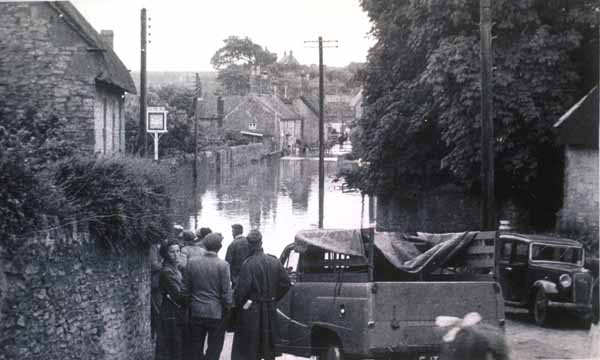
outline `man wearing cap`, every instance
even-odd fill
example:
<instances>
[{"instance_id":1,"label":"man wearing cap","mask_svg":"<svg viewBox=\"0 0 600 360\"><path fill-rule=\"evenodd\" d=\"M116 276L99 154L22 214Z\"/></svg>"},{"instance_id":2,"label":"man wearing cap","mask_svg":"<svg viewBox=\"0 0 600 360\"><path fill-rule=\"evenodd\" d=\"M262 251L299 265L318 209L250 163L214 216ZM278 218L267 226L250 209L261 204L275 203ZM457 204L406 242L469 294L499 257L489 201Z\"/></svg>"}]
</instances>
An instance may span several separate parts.
<instances>
[{"instance_id":1,"label":"man wearing cap","mask_svg":"<svg viewBox=\"0 0 600 360\"><path fill-rule=\"evenodd\" d=\"M226 254L225 259L229 264L231 273L233 287L235 288L235 286L242 264L250 254L249 246L246 237L243 236L243 229L242 225L238 224L234 224L232 227L232 235L234 239L232 243L228 246Z\"/></svg>"},{"instance_id":2,"label":"man wearing cap","mask_svg":"<svg viewBox=\"0 0 600 360\"><path fill-rule=\"evenodd\" d=\"M193 246L196 241L196 236L194 232L186 229L182 233L180 240L177 241L181 243L180 244L181 250L178 255L178 265L182 272L186 267L188 258L188 254L190 250L189 247Z\"/></svg>"},{"instance_id":3,"label":"man wearing cap","mask_svg":"<svg viewBox=\"0 0 600 360\"><path fill-rule=\"evenodd\" d=\"M190 258L185 271L184 280L186 287L191 294L190 313L191 320L190 331L190 339L191 343L189 351L190 358L197 359L218 360L223 347L225 332L225 320L233 304L229 267L228 263L219 258L217 254L221 247L223 238L220 233L210 233L204 239L205 253L201 256ZM207 337L207 346L206 353L204 353L204 344Z\"/></svg>"},{"instance_id":4,"label":"man wearing cap","mask_svg":"<svg viewBox=\"0 0 600 360\"><path fill-rule=\"evenodd\" d=\"M277 355L274 350L276 333L276 302L284 296L291 286L289 276L277 258L271 255L265 254L262 248L262 234L257 230L251 230L247 236L250 251L250 255L242 265L240 271L237 284L234 293L234 299L237 308L241 309L239 315L239 321L236 327L232 349L232 360L257 360L261 359L272 360Z\"/></svg>"},{"instance_id":5,"label":"man wearing cap","mask_svg":"<svg viewBox=\"0 0 600 360\"><path fill-rule=\"evenodd\" d=\"M185 256L187 261L193 257L205 255L204 254L206 250L202 239L197 236L198 232L193 236L193 240L190 241L186 241L185 246L182 247L181 252ZM189 231L190 234L186 236L192 238L193 231Z\"/></svg>"}]
</instances>

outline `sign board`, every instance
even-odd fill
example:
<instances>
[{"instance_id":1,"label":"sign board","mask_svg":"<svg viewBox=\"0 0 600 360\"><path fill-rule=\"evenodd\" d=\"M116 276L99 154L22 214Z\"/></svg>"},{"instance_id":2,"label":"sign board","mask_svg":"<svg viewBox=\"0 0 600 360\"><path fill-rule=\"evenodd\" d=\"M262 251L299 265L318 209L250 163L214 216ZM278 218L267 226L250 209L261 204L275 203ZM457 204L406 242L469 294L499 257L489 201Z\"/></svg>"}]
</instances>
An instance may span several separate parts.
<instances>
[{"instance_id":1,"label":"sign board","mask_svg":"<svg viewBox=\"0 0 600 360\"><path fill-rule=\"evenodd\" d=\"M167 112L164 107L148 107L147 116L147 132L154 132L158 133L167 132Z\"/></svg>"}]
</instances>

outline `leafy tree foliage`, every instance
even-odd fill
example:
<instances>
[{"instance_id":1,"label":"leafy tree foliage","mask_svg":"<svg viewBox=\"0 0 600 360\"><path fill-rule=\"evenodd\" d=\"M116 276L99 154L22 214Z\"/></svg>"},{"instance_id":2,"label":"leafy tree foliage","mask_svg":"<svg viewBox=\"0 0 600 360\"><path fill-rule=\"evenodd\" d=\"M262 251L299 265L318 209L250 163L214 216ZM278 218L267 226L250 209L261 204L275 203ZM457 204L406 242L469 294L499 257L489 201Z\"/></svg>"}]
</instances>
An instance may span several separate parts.
<instances>
[{"instance_id":1,"label":"leafy tree foliage","mask_svg":"<svg viewBox=\"0 0 600 360\"><path fill-rule=\"evenodd\" d=\"M364 75L366 111L356 135L361 155L370 165L352 174L349 179L370 193L399 194L408 190L425 190L443 183L453 182L470 189L478 189L480 162L480 85L479 0L362 0L362 5L373 23L372 34L378 40L370 50ZM526 201L547 203L549 198L556 199L559 189L549 180L558 177L555 166L560 163L551 126L586 90L582 85L582 64L581 47L593 34L592 1L580 0L525 1L493 0L493 94L497 193L501 197L513 196Z\"/></svg>"},{"instance_id":2,"label":"leafy tree foliage","mask_svg":"<svg viewBox=\"0 0 600 360\"><path fill-rule=\"evenodd\" d=\"M223 84L224 89L233 94L244 94L250 89L250 75L252 68L257 66L264 67L274 63L277 59L276 54L270 52L247 37L243 38L235 36L231 36L224 40L224 45L216 51L211 59L211 63L215 69L219 70L218 80Z\"/></svg>"}]
</instances>

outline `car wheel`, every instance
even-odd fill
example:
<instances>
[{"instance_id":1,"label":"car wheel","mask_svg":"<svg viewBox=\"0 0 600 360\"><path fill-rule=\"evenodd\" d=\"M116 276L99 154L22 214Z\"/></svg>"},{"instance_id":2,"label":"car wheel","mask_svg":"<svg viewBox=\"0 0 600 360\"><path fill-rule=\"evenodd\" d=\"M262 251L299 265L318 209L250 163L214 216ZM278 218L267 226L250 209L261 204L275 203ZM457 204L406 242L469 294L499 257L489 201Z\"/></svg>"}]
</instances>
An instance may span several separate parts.
<instances>
[{"instance_id":1,"label":"car wheel","mask_svg":"<svg viewBox=\"0 0 600 360\"><path fill-rule=\"evenodd\" d=\"M325 348L318 357L319 360L343 360L343 354L340 347L336 344L334 345L330 345Z\"/></svg>"},{"instance_id":2,"label":"car wheel","mask_svg":"<svg viewBox=\"0 0 600 360\"><path fill-rule=\"evenodd\" d=\"M548 299L543 289L538 289L533 300L532 308L532 312L533 318L536 324L542 326L547 326L549 318L549 314Z\"/></svg>"}]
</instances>

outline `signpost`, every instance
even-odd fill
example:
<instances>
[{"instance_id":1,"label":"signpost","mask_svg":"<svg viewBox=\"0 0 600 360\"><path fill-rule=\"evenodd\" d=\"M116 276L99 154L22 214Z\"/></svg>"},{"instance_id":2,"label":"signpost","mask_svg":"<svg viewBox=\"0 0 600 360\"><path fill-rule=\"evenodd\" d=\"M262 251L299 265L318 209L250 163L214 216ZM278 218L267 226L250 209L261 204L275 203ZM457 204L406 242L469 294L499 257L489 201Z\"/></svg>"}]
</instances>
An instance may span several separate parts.
<instances>
[{"instance_id":1,"label":"signpost","mask_svg":"<svg viewBox=\"0 0 600 360\"><path fill-rule=\"evenodd\" d=\"M164 107L148 107L147 116L147 125L146 129L147 133L151 133L154 139L154 160L158 160L158 145L160 136L168 131L167 128L167 113L168 113Z\"/></svg>"}]
</instances>

